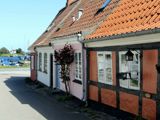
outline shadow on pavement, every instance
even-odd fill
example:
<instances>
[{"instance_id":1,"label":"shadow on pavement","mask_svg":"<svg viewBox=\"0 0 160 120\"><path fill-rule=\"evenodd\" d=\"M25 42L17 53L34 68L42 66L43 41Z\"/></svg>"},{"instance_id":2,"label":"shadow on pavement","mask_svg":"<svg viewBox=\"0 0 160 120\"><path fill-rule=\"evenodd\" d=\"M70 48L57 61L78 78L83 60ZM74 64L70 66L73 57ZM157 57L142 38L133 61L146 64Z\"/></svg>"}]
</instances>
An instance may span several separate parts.
<instances>
[{"instance_id":1,"label":"shadow on pavement","mask_svg":"<svg viewBox=\"0 0 160 120\"><path fill-rule=\"evenodd\" d=\"M14 76L5 81L6 86L12 91L9 92L19 100L21 104L27 104L31 106L31 107L42 115L48 120L89 120L83 114L77 113L73 111L67 109L60 103L53 99L48 99L50 98L46 97L30 88L26 86L25 82L24 77L16 77Z\"/></svg>"}]
</instances>

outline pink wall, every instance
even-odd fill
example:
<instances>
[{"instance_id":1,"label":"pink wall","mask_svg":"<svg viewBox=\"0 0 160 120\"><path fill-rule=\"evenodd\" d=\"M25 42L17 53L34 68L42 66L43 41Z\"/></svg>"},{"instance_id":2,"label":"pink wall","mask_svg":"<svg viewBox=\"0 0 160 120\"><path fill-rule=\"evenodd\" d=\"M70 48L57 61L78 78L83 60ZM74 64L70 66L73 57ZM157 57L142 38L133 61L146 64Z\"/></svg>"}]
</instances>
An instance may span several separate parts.
<instances>
[{"instance_id":1,"label":"pink wall","mask_svg":"<svg viewBox=\"0 0 160 120\"><path fill-rule=\"evenodd\" d=\"M36 70L31 70L31 80L35 81L36 80L37 80L36 74Z\"/></svg>"},{"instance_id":2,"label":"pink wall","mask_svg":"<svg viewBox=\"0 0 160 120\"><path fill-rule=\"evenodd\" d=\"M74 82L72 81L75 80L75 63L72 63L71 67L69 68L71 69L70 73L70 77L71 81L70 82L70 86L71 94L76 97L80 99L83 99L83 79L82 81L82 85ZM76 53L76 51L82 52L82 45L79 43L75 43L77 44L72 44L72 46ZM61 49L65 46L63 45L56 45L54 49L57 50ZM65 88L63 84L64 83L61 83L61 87L59 87L63 90L65 90Z\"/></svg>"},{"instance_id":3,"label":"pink wall","mask_svg":"<svg viewBox=\"0 0 160 120\"><path fill-rule=\"evenodd\" d=\"M31 59L31 81L32 79L33 81L37 80L37 76L36 65L36 55L37 54L33 53L30 55L35 58L34 59L34 61L32 61L33 59ZM32 62L34 64L34 68L32 68Z\"/></svg>"}]
</instances>

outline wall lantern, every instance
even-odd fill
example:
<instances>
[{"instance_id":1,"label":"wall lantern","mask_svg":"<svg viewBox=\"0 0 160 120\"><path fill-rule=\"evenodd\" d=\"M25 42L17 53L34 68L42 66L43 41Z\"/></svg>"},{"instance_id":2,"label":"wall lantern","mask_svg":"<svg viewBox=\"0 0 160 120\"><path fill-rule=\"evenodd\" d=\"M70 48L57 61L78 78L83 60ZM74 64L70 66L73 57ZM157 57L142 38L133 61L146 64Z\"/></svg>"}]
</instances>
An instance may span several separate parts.
<instances>
[{"instance_id":1,"label":"wall lantern","mask_svg":"<svg viewBox=\"0 0 160 120\"><path fill-rule=\"evenodd\" d=\"M132 50L128 50L126 54L125 53L125 57L126 61L133 61L134 57L134 54L130 51Z\"/></svg>"}]
</instances>

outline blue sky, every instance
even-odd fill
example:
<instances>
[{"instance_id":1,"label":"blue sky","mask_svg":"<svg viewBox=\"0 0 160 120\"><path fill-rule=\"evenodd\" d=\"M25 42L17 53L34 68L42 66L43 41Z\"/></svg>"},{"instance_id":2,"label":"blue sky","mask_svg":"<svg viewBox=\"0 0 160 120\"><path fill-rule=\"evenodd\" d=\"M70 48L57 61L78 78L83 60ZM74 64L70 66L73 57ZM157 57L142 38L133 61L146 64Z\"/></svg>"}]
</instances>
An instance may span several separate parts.
<instances>
[{"instance_id":1,"label":"blue sky","mask_svg":"<svg viewBox=\"0 0 160 120\"><path fill-rule=\"evenodd\" d=\"M47 27L61 8L65 6L66 2L66 0L2 0L0 4L0 48L5 47L9 49L9 50L19 48L21 48L26 51L29 45L31 45L41 34Z\"/></svg>"}]
</instances>

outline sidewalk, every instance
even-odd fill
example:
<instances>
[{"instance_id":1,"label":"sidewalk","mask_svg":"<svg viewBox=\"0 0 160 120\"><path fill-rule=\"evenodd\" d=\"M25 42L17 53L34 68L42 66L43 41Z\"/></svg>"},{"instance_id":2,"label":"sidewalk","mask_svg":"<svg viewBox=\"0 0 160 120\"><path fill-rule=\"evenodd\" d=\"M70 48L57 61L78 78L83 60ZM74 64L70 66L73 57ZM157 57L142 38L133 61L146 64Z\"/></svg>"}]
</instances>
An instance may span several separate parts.
<instances>
[{"instance_id":1,"label":"sidewalk","mask_svg":"<svg viewBox=\"0 0 160 120\"><path fill-rule=\"evenodd\" d=\"M73 97L65 97L65 94L64 93L60 91L56 92L50 92L52 91L48 88L39 84L36 85L31 82L30 82L26 84L27 86L35 91L40 94L50 99L50 100L54 100L55 101L59 104L61 104L66 108L72 111L73 111L73 113L77 114L81 114L87 117L91 120L119 120L115 117L102 112L91 109L93 108L85 107L85 103L83 103L79 100Z\"/></svg>"}]
</instances>

